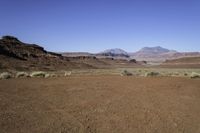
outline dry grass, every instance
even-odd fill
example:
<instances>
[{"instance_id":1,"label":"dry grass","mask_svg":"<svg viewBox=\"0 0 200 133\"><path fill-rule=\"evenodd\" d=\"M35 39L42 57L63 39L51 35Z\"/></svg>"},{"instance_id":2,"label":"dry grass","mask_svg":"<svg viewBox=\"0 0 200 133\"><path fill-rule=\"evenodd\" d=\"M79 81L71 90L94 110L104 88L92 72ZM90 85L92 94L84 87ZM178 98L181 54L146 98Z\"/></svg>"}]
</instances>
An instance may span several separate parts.
<instances>
[{"instance_id":1,"label":"dry grass","mask_svg":"<svg viewBox=\"0 0 200 133\"><path fill-rule=\"evenodd\" d=\"M0 74L0 79L8 79L12 77L12 74L8 72L4 72Z\"/></svg>"}]
</instances>

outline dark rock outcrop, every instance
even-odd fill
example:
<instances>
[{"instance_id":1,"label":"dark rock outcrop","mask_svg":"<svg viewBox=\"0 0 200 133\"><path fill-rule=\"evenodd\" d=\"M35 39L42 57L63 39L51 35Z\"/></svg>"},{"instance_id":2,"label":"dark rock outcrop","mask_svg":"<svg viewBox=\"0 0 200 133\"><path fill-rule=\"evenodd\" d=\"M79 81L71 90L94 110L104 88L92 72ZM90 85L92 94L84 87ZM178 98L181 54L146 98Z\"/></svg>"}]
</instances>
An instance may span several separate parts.
<instances>
[{"instance_id":1,"label":"dark rock outcrop","mask_svg":"<svg viewBox=\"0 0 200 133\"><path fill-rule=\"evenodd\" d=\"M0 38L0 53L1 55L5 55L9 57L18 58L16 59L26 60L31 57L35 58L38 57L44 56L47 55L47 51L44 50L44 48L39 46L35 44L27 44L20 41L16 38L11 36L3 36L1 40Z\"/></svg>"}]
</instances>

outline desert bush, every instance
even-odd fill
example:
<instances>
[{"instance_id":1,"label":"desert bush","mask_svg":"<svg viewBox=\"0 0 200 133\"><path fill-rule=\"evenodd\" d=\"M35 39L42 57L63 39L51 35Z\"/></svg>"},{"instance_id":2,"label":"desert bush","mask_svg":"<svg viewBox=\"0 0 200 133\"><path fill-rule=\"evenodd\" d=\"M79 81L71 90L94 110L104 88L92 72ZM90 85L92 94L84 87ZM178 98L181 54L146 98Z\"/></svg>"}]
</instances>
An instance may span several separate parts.
<instances>
[{"instance_id":1,"label":"desert bush","mask_svg":"<svg viewBox=\"0 0 200 133\"><path fill-rule=\"evenodd\" d=\"M46 74L48 74L42 71L35 71L37 72L33 72L29 75L32 77L45 77Z\"/></svg>"},{"instance_id":2,"label":"desert bush","mask_svg":"<svg viewBox=\"0 0 200 133\"><path fill-rule=\"evenodd\" d=\"M16 74L16 78L27 77L29 77L29 74L26 72L17 72Z\"/></svg>"},{"instance_id":3,"label":"desert bush","mask_svg":"<svg viewBox=\"0 0 200 133\"><path fill-rule=\"evenodd\" d=\"M64 76L66 77L71 75L73 73L70 71L65 71Z\"/></svg>"},{"instance_id":4,"label":"desert bush","mask_svg":"<svg viewBox=\"0 0 200 133\"><path fill-rule=\"evenodd\" d=\"M180 73L179 72L175 72L174 71L173 76L180 76Z\"/></svg>"},{"instance_id":5,"label":"desert bush","mask_svg":"<svg viewBox=\"0 0 200 133\"><path fill-rule=\"evenodd\" d=\"M190 78L200 78L200 73L192 72L190 76Z\"/></svg>"},{"instance_id":6,"label":"desert bush","mask_svg":"<svg viewBox=\"0 0 200 133\"><path fill-rule=\"evenodd\" d=\"M132 76L133 74L132 73L127 71L128 70L124 70L121 74L121 76Z\"/></svg>"},{"instance_id":7,"label":"desert bush","mask_svg":"<svg viewBox=\"0 0 200 133\"><path fill-rule=\"evenodd\" d=\"M44 77L47 78L51 77L51 75L47 73L46 72Z\"/></svg>"},{"instance_id":8,"label":"desert bush","mask_svg":"<svg viewBox=\"0 0 200 133\"><path fill-rule=\"evenodd\" d=\"M132 59L130 60L128 61L134 63L138 62L134 59Z\"/></svg>"},{"instance_id":9,"label":"desert bush","mask_svg":"<svg viewBox=\"0 0 200 133\"><path fill-rule=\"evenodd\" d=\"M172 74L174 73L168 72L163 75L166 76L172 77L174 75Z\"/></svg>"},{"instance_id":10,"label":"desert bush","mask_svg":"<svg viewBox=\"0 0 200 133\"><path fill-rule=\"evenodd\" d=\"M8 79L12 77L11 73L5 72L4 72L0 74L0 79Z\"/></svg>"},{"instance_id":11,"label":"desert bush","mask_svg":"<svg viewBox=\"0 0 200 133\"><path fill-rule=\"evenodd\" d=\"M50 74L50 77L56 77L58 75L54 74Z\"/></svg>"},{"instance_id":12,"label":"desert bush","mask_svg":"<svg viewBox=\"0 0 200 133\"><path fill-rule=\"evenodd\" d=\"M161 74L158 72L147 72L146 74L145 72L145 77L158 76Z\"/></svg>"},{"instance_id":13,"label":"desert bush","mask_svg":"<svg viewBox=\"0 0 200 133\"><path fill-rule=\"evenodd\" d=\"M47 78L56 77L56 74L52 73L52 74L47 73L46 72L44 77Z\"/></svg>"}]
</instances>

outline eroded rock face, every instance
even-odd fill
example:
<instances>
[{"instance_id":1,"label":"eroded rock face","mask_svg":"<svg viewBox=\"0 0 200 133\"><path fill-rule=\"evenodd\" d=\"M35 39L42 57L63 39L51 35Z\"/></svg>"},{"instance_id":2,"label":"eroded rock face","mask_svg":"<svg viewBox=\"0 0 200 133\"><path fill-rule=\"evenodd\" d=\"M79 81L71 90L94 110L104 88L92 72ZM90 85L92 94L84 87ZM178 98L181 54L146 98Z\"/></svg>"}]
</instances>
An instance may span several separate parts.
<instances>
[{"instance_id":1,"label":"eroded rock face","mask_svg":"<svg viewBox=\"0 0 200 133\"><path fill-rule=\"evenodd\" d=\"M3 36L1 40L0 38L0 54L5 55L11 57L12 57L23 60L27 60L27 58L34 57L34 58L37 57L45 56L47 53L48 52L44 50L44 48L39 46L35 44L27 44L20 41L16 38L11 36Z\"/></svg>"}]
</instances>

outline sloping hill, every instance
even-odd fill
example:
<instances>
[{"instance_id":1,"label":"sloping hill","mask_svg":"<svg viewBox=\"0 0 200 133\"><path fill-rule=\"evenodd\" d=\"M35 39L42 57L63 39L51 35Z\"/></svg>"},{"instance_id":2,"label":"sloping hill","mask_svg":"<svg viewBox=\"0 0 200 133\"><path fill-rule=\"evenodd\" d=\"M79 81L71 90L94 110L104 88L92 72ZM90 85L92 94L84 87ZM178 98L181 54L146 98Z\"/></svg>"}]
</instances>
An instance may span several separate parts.
<instances>
[{"instance_id":1,"label":"sloping hill","mask_svg":"<svg viewBox=\"0 0 200 133\"><path fill-rule=\"evenodd\" d=\"M172 60L168 60L161 64L160 66L163 67L167 67L172 68L170 67L179 68L200 68L200 56L198 57L186 57Z\"/></svg>"},{"instance_id":2,"label":"sloping hill","mask_svg":"<svg viewBox=\"0 0 200 133\"><path fill-rule=\"evenodd\" d=\"M138 51L134 53L132 53L130 54L131 58L134 58L138 60L153 61L163 61L165 60L167 55L170 54L172 54L176 52L177 51L171 50L169 50L165 48L159 47L161 46L158 46L154 47L145 47Z\"/></svg>"}]
</instances>

